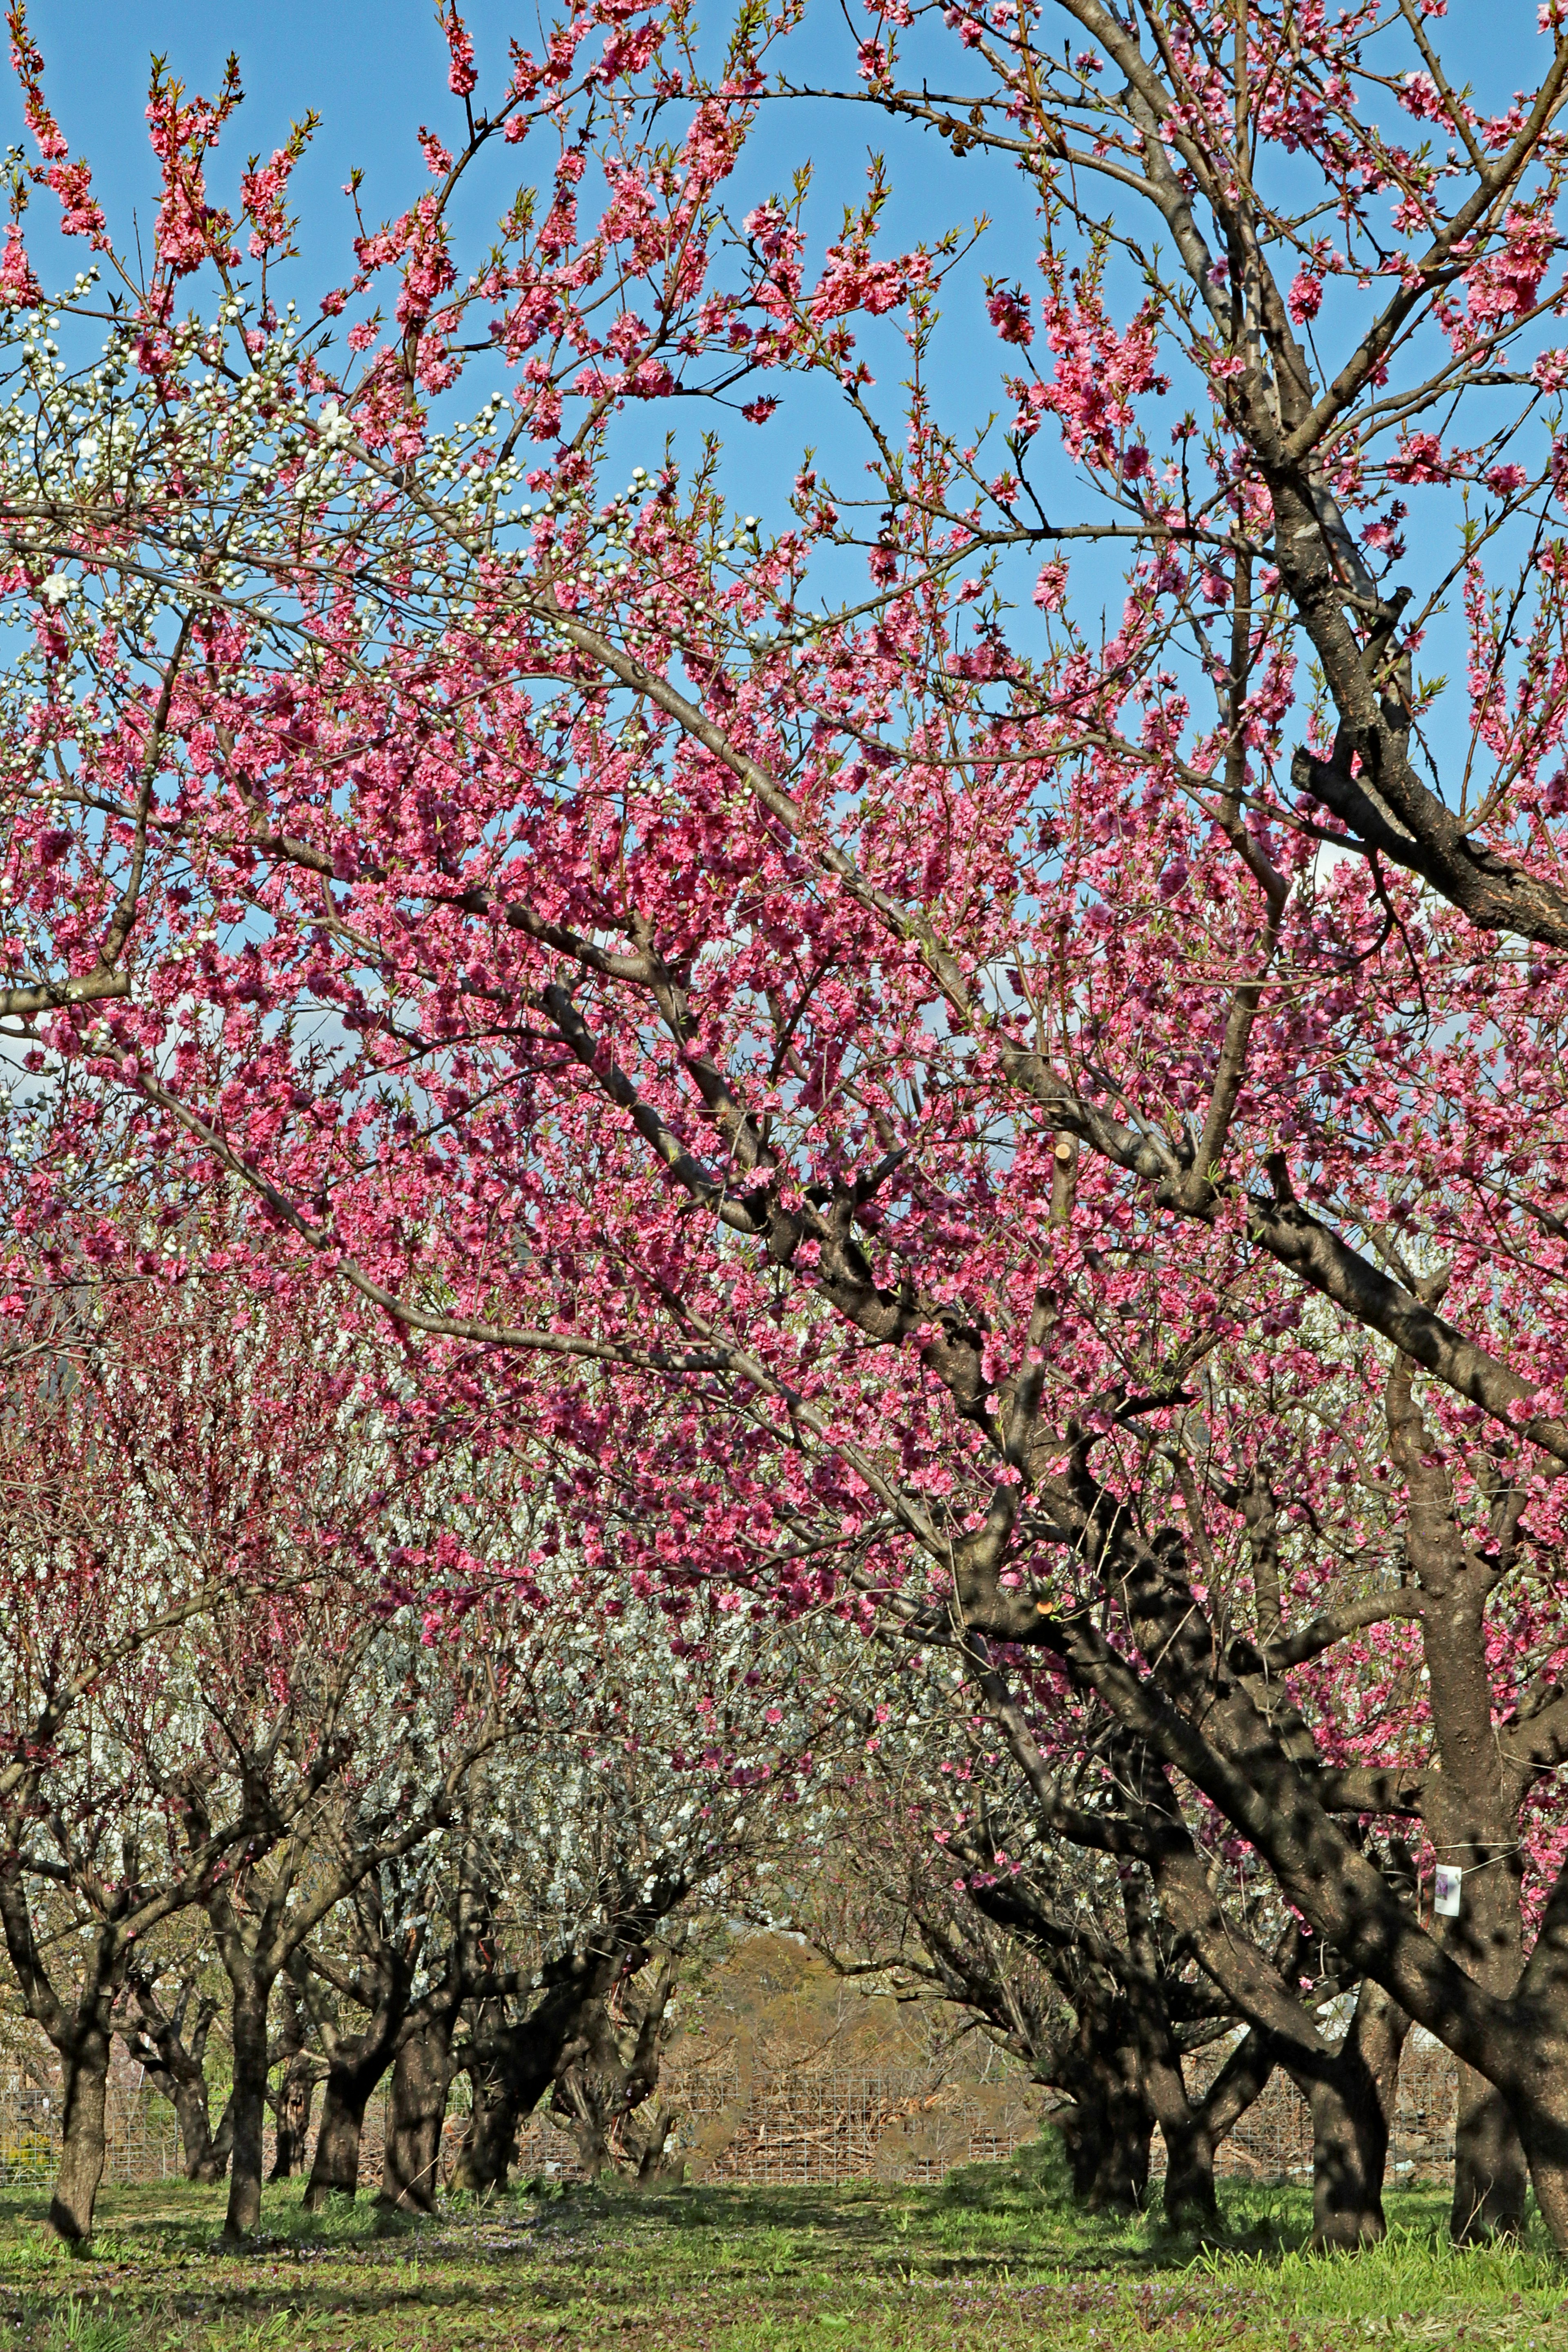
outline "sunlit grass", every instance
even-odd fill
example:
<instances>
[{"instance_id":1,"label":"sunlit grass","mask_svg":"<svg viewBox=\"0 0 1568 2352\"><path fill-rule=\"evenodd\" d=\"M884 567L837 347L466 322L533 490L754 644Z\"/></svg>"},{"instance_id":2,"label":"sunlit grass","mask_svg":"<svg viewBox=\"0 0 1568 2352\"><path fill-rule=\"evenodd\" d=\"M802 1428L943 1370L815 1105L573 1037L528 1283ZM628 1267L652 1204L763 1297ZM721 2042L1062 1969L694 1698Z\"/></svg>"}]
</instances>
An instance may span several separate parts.
<instances>
[{"instance_id":1,"label":"sunlit grass","mask_svg":"<svg viewBox=\"0 0 1568 2352\"><path fill-rule=\"evenodd\" d=\"M586 2192L456 2204L417 2225L362 2201L307 2216L295 2183L266 2192L261 2242L239 2257L215 2252L225 2195L178 2185L108 2193L92 2253L66 2255L42 2231L43 2200L35 2194L0 2191L0 2343L69 2352L245 2352L266 2346L375 2352L569 2347L616 2352L798 2352L841 2343L858 2352L1121 2351L1121 2347L1267 2347L1267 2352L1342 2352L1372 2341L1568 2348L1568 2272L1543 2242L1461 2252L1447 2242L1445 2199L1432 2191L1395 2192L1388 2242L1356 2257L1309 2254L1310 2197L1300 2189L1226 2190L1223 2240L1208 2245L1164 2231L1156 2213L1119 2222L1082 2217L1068 2201L1052 2143L1008 2165L962 2170L938 2189L860 2185L836 2190L695 2187L645 2196Z\"/></svg>"}]
</instances>

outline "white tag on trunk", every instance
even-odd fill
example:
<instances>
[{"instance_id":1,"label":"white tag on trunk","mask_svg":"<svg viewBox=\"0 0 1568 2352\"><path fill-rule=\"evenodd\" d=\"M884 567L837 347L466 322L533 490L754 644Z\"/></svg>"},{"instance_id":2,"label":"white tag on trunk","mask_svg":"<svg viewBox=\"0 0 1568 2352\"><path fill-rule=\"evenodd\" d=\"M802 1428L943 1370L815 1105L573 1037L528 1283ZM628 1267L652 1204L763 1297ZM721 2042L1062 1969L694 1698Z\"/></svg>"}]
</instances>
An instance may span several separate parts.
<instances>
[{"instance_id":1,"label":"white tag on trunk","mask_svg":"<svg viewBox=\"0 0 1568 2352\"><path fill-rule=\"evenodd\" d=\"M1435 1874L1434 1909L1436 1916L1447 1917L1458 1916L1460 1910L1462 1871L1457 1866L1437 1865Z\"/></svg>"}]
</instances>

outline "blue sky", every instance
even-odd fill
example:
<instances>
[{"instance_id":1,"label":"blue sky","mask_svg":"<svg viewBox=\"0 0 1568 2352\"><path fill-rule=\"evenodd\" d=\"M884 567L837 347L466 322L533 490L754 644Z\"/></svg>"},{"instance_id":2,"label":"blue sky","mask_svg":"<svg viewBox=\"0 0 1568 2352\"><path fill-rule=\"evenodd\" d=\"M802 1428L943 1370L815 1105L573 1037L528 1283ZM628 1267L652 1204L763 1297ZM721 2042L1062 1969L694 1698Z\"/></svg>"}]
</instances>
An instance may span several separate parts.
<instances>
[{"instance_id":1,"label":"blue sky","mask_svg":"<svg viewBox=\"0 0 1568 2352\"><path fill-rule=\"evenodd\" d=\"M322 125L294 185L302 214L302 296L312 297L348 276L351 212L342 186L353 166L365 171L364 210L373 218L397 212L428 182L413 134L423 121L452 136L461 118L446 85L447 50L427 0L32 0L29 18L47 60L50 97L75 151L89 158L118 241L128 244L133 206L147 224L156 184L142 119L149 53L157 48L190 87L211 92L231 48L240 57L247 101L211 179L221 199L247 154L280 143L289 121L314 107ZM889 238L904 244L989 210L1002 221L1005 249L984 258L1031 282L1031 201L1011 169L972 157L960 165L929 135L889 131L872 116L795 107L771 111L747 155L733 194L736 214L773 188L784 188L803 154L815 157L814 249L836 226L840 205L864 189L867 150L879 131L889 153L895 194L886 223ZM837 488L854 494L865 452L848 435L835 404L796 394L763 432L736 421L729 433L726 483L734 504L778 524L803 440L814 439ZM1451 0L1447 16L1431 26L1453 70L1475 77L1479 97L1491 107L1536 77L1546 48L1536 28L1536 0ZM966 426L1003 399L1004 356L983 317L979 259L950 298L936 382L952 424ZM481 98L500 82L509 32L536 49L542 44L540 16L516 0L474 0L465 12L478 46ZM516 167L539 172L545 159L532 147L500 150L458 218L460 264L481 251ZM835 0L816 0L815 14L791 45L791 68L801 80L847 79L847 45ZM63 247L48 233L54 203L45 194L29 215L30 240L47 280L83 266L82 246ZM1056 521L1094 510L1041 439L1034 465ZM667 419L635 411L626 420L626 462L655 462ZM1113 568L1077 564L1074 593L1115 593ZM887 394L901 371L902 347L887 341L871 352ZM0 104L7 137L22 136L15 88L0 65ZM1430 644L1422 667L1452 666L1449 647ZM944 47L941 68L959 80L958 51ZM680 421L689 433L709 419L686 409Z\"/></svg>"},{"instance_id":2,"label":"blue sky","mask_svg":"<svg viewBox=\"0 0 1568 2352\"><path fill-rule=\"evenodd\" d=\"M268 0L264 8L225 0L32 0L28 19L45 56L50 100L75 152L87 156L118 244L129 246L133 207L146 226L158 185L142 121L150 54L156 49L190 89L214 91L230 49L239 54L246 101L208 180L220 202L248 154L281 144L289 122L314 108L322 124L292 187L301 219L303 287L312 299L351 275L352 209L342 189L353 167L364 170L363 211L373 220L396 213L430 183L413 134L426 121L455 143L463 118L447 86L447 53L431 0ZM842 205L863 194L869 147L889 142L868 111L847 123L805 105L773 113L749 148L733 195L736 215L773 189L786 191L801 156L814 154L814 220L823 242L837 226ZM911 168L897 171L888 233L905 244L1020 203L1014 172L973 157L963 166L922 136ZM779 519L804 439L826 448L831 470L857 473L863 455L844 438L835 403L795 397L790 414L763 433L736 421L731 488L736 503ZM540 13L513 0L479 0L463 12L477 43L480 100L502 82L509 35L537 51L543 45ZM493 163L458 209L459 266L479 255L521 172L548 170L542 152L492 149ZM46 283L58 283L86 264L85 248L53 236L54 199L37 194L28 218L29 243ZM847 60L840 19L832 13L830 68L822 39L795 44L792 64L801 80L841 72ZM7 140L25 140L16 93L0 55L0 115ZM965 292L994 373L1001 356L983 316L977 264ZM629 424L626 459L652 459L645 415ZM955 358L954 393L968 392ZM889 363L903 359L901 343L883 353Z\"/></svg>"},{"instance_id":3,"label":"blue sky","mask_svg":"<svg viewBox=\"0 0 1568 2352\"><path fill-rule=\"evenodd\" d=\"M447 54L429 0L268 0L264 8L223 0L33 0L28 17L47 61L47 85L68 137L89 159L112 218L121 222L132 203L145 205L156 185L142 121L149 54L157 49L189 87L211 92L231 49L239 55L246 95L228 163L279 143L289 121L312 108L323 118L311 156L296 181L310 245L321 252L347 239L350 210L341 189L353 165L365 169L365 210L384 217L429 184L413 136L422 121L453 138L462 116L447 86ZM821 184L852 194L863 180L866 150L877 136L870 116L848 131L815 110L793 110L763 134L750 180L784 184L802 150L813 150ZM509 35L537 50L542 47L540 15L513 0L482 0L464 11L478 48L481 100L502 81ZM853 75L837 14L825 14L823 39L795 42L791 58L800 78L829 72ZM945 152L922 142L926 166L898 195L905 218L936 222L931 204L944 182ZM941 221L969 215L1008 183L1001 174L984 194L973 162L950 176L953 201L939 208ZM0 87L8 138L22 135L14 89Z\"/></svg>"},{"instance_id":4,"label":"blue sky","mask_svg":"<svg viewBox=\"0 0 1568 2352\"><path fill-rule=\"evenodd\" d=\"M231 49L240 58L247 100L212 181L218 195L250 152L270 152L292 120L314 108L322 124L294 184L302 216L306 284L317 292L344 278L352 216L342 187L353 166L364 170L366 215L384 218L429 184L413 134L422 121L452 137L461 115L446 85L447 53L431 0L31 0L30 22L47 57L49 94L75 152L89 157L118 239L128 244L133 206L145 220L157 184L142 122L149 54L157 49L191 89L213 91ZM870 145L889 149L894 188L887 231L905 244L985 212L1025 229L1030 202L1011 169L972 156L960 164L931 135L890 128L871 115L802 106L770 110L745 157L735 190L737 211L787 182L803 155L814 160L814 223L818 237L836 225L841 203L859 197ZM1536 0L1452 0L1447 17L1431 26L1454 68L1473 77L1489 106L1535 78L1545 47L1536 30ZM524 0L470 0L465 13L477 44L481 98L501 81L509 34L537 50L548 17ZM788 49L791 70L799 80L854 79L838 0L817 0ZM505 150L458 215L475 253L505 199L511 167L540 169L536 149ZM47 281L51 244L72 270L85 259L81 246L63 247L47 234L54 205L36 201L28 226ZM980 311L977 262L967 298L994 380L1002 360ZM23 137L14 84L0 64L0 120L9 139ZM960 52L945 38L931 61L949 86L966 86ZM954 392L975 360L969 338L951 365ZM1027 235L991 265L1027 268ZM728 16L710 12L717 36Z\"/></svg>"},{"instance_id":5,"label":"blue sky","mask_svg":"<svg viewBox=\"0 0 1568 2352\"><path fill-rule=\"evenodd\" d=\"M31 0L30 21L46 54L58 110L75 143L90 157L105 193L115 205L149 192L152 183L140 122L150 52L166 53L171 69L198 89L211 90L231 49L241 58L247 98L237 147L271 149L288 120L312 107L324 118L316 154L302 181L313 225L324 228L340 210L339 189L352 164L364 167L390 211L424 178L410 135L416 124L454 108L445 86L446 51L428 0ZM1432 25L1447 60L1475 79L1489 104L1532 78L1543 47L1536 29L1536 0L1452 0L1447 17ZM465 12L478 46L484 89L502 62L508 35L540 47L540 12L515 0L471 0ZM837 6L825 5L791 49L801 78L828 51L842 74L847 52ZM817 139L819 168L858 154L864 143L840 130ZM925 178L943 180L943 152L928 142ZM781 127L776 151L781 162L802 140ZM11 137L20 126L13 91L3 96ZM964 185L975 180L973 162L964 170Z\"/></svg>"}]
</instances>

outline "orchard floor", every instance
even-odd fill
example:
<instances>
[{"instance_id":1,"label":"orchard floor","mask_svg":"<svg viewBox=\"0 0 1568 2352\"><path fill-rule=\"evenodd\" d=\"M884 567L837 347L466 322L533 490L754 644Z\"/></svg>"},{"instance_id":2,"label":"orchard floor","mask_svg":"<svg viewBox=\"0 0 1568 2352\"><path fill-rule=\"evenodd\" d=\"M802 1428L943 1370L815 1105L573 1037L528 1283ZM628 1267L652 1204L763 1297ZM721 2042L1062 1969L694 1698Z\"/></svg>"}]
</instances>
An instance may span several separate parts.
<instances>
[{"instance_id":1,"label":"orchard floor","mask_svg":"<svg viewBox=\"0 0 1568 2352\"><path fill-rule=\"evenodd\" d=\"M67 2257L42 2232L43 2200L24 2190L0 2190L0 2344L58 2352L230 2352L266 2346L350 2352L563 2347L613 2352L1008 2352L1025 2346L1065 2352L1206 2352L1209 2347L1339 2352L1376 2341L1420 2347L1484 2344L1568 2352L1568 2268L1539 2243L1499 2253L1455 2254L1442 2236L1443 2199L1418 2191L1393 2196L1389 2243L1361 2258L1312 2259L1301 2252L1309 2217L1305 2191L1229 2191L1226 2242L1208 2248L1168 2239L1152 2224L1086 2224L1066 2210L1045 2156L955 2174L942 2189L693 2189L653 2195L516 2195L485 2210L451 2209L420 2228L380 2225L369 2204L314 2221L289 2184L267 2193L264 2242L239 2258L215 2251L222 2193L174 2187L108 2191L92 2254Z\"/></svg>"}]
</instances>

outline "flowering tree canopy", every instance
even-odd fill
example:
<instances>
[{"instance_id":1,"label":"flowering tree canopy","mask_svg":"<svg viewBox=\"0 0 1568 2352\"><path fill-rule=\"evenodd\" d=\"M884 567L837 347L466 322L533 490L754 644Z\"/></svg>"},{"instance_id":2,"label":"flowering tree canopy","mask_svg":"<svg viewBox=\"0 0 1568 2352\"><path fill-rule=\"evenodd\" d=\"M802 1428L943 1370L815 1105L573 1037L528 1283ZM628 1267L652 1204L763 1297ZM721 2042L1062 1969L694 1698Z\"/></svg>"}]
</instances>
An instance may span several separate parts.
<instances>
[{"instance_id":1,"label":"flowering tree canopy","mask_svg":"<svg viewBox=\"0 0 1568 2352\"><path fill-rule=\"evenodd\" d=\"M1107 1717L1143 1760L1105 1802L1216 1970L1236 1952L1193 1843L1195 1799L1269 1865L1286 1901L1478 2071L1468 2210L1505 2225L1523 2210L1522 2144L1550 2225L1568 2243L1568 1883L1546 1874L1523 1961L1518 1823L1568 1748L1557 1563L1568 1426L1562 1097L1564 713L1560 194L1568 39L1549 0L1522 94L1491 113L1444 66L1437 0L1329 12L1287 0L882 7L834 77L839 36L788 4L742 11L716 68L686 13L595 0L490 68L447 7L451 131L420 133L428 186L395 220L361 223L342 282L310 316L290 304L289 182L310 125L213 200L238 83L207 102L156 77L148 110L164 191L146 269L119 257L18 5L9 21L36 152L15 181L0 484L16 660L5 698L6 1017L27 1065L17 1224L71 1279L196 1248L214 1192L255 1202L247 1264L334 1276L351 1313L400 1328L427 1409L534 1438L552 1465L553 1529L654 1590L784 1615L824 1601L959 1645L1056 1826L1110 1838L1060 1795L1041 1712L1079 1746ZM819 244L807 189L740 196L764 109L776 134L805 98L1017 172L995 226L899 247L892 166ZM683 421L736 412L766 447L830 397L870 467L846 483L806 457L769 525L728 508L721 453ZM1398 1815L1478 1874L1461 1930L1427 1934L1352 1824ZM36 190L97 258L47 302L21 205ZM1401 1620L1420 1626L1433 1746L1412 1756L1397 1706ZM460 260L453 196L506 163L494 244ZM164 1202L155 1251L112 1214L120 1169L148 1167ZM947 337L964 337L964 415L949 418ZM1454 686L1417 667L1426 644L1453 647Z\"/></svg>"}]
</instances>

